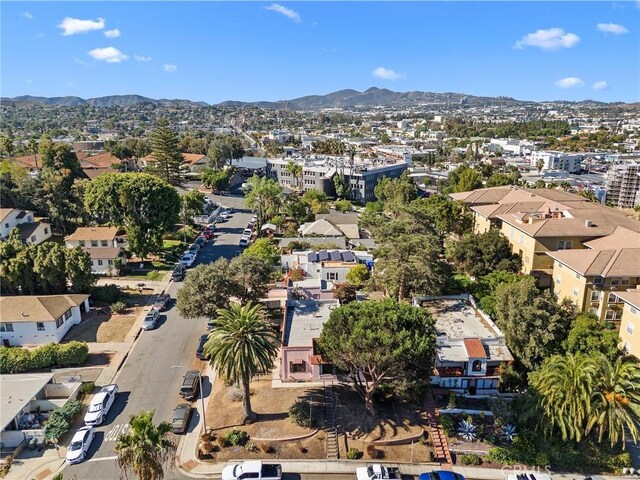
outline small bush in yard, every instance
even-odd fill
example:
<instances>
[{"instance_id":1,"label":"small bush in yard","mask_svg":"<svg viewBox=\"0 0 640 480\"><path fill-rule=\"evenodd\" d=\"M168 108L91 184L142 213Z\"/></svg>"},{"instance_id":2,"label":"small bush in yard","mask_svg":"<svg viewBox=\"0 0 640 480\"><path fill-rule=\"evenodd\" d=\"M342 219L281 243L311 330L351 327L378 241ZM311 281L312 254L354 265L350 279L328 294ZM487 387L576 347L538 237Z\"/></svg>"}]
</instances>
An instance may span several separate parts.
<instances>
[{"instance_id":1,"label":"small bush in yard","mask_svg":"<svg viewBox=\"0 0 640 480\"><path fill-rule=\"evenodd\" d=\"M274 447L267 443L261 443L259 446L260 451L267 454L272 454L276 451Z\"/></svg>"},{"instance_id":2,"label":"small bush in yard","mask_svg":"<svg viewBox=\"0 0 640 480\"><path fill-rule=\"evenodd\" d=\"M315 419L311 411L312 407L309 401L305 400L298 400L289 408L289 418L295 423L299 426L307 428L311 428L315 426Z\"/></svg>"},{"instance_id":3,"label":"small bush in yard","mask_svg":"<svg viewBox=\"0 0 640 480\"><path fill-rule=\"evenodd\" d=\"M82 409L82 403L78 401L73 400L68 402L64 406L54 409L49 415L45 424L45 438L49 440L55 439L59 439L69 430L73 417L79 413Z\"/></svg>"},{"instance_id":4,"label":"small bush in yard","mask_svg":"<svg viewBox=\"0 0 640 480\"><path fill-rule=\"evenodd\" d=\"M481 465L482 463L482 458L479 456L475 454L465 454L460 456L460 462L464 465Z\"/></svg>"},{"instance_id":5,"label":"small bush in yard","mask_svg":"<svg viewBox=\"0 0 640 480\"><path fill-rule=\"evenodd\" d=\"M110 309L112 313L119 314L121 314L127 311L128 307L127 307L126 303L122 302L121 300L110 305Z\"/></svg>"},{"instance_id":6,"label":"small bush in yard","mask_svg":"<svg viewBox=\"0 0 640 480\"><path fill-rule=\"evenodd\" d=\"M237 446L235 445L244 446L249 440L249 436L247 432L242 430L236 429L234 428L226 433L224 436L230 445Z\"/></svg>"},{"instance_id":7,"label":"small bush in yard","mask_svg":"<svg viewBox=\"0 0 640 480\"><path fill-rule=\"evenodd\" d=\"M243 391L238 388L233 387L229 389L228 394L229 397L231 401L235 402L239 402L243 400L244 396Z\"/></svg>"},{"instance_id":8,"label":"small bush in yard","mask_svg":"<svg viewBox=\"0 0 640 480\"><path fill-rule=\"evenodd\" d=\"M217 437L216 441L219 447L224 448L228 447L231 445L225 436L220 436L218 437Z\"/></svg>"},{"instance_id":9,"label":"small bush in yard","mask_svg":"<svg viewBox=\"0 0 640 480\"><path fill-rule=\"evenodd\" d=\"M367 452L368 456L372 459L380 459L384 458L384 451L377 449L375 445L374 444L370 444L368 445L367 446Z\"/></svg>"},{"instance_id":10,"label":"small bush in yard","mask_svg":"<svg viewBox=\"0 0 640 480\"><path fill-rule=\"evenodd\" d=\"M106 284L108 285L97 286L93 287L91 291L91 298L93 301L102 302L107 304L111 304L121 300L123 296L122 292L118 286L114 284Z\"/></svg>"},{"instance_id":11,"label":"small bush in yard","mask_svg":"<svg viewBox=\"0 0 640 480\"><path fill-rule=\"evenodd\" d=\"M444 432L447 436L450 436L455 432L453 419L450 416L446 415L442 415L440 419L441 424L443 428Z\"/></svg>"},{"instance_id":12,"label":"small bush in yard","mask_svg":"<svg viewBox=\"0 0 640 480\"><path fill-rule=\"evenodd\" d=\"M86 343L82 342L73 341L65 344L49 344L30 350L18 347L0 347L0 372L7 374L21 373L36 370L47 369L53 366L61 367L76 366L81 365L86 361L88 354L88 347Z\"/></svg>"},{"instance_id":13,"label":"small bush in yard","mask_svg":"<svg viewBox=\"0 0 640 480\"><path fill-rule=\"evenodd\" d=\"M91 394L93 391L95 387L95 383L91 381L89 382L84 382L81 387L80 390L81 393L86 395L87 394Z\"/></svg>"},{"instance_id":14,"label":"small bush in yard","mask_svg":"<svg viewBox=\"0 0 640 480\"><path fill-rule=\"evenodd\" d=\"M258 451L258 447L252 442L247 442L245 445L245 447L246 451L251 452L256 452Z\"/></svg>"},{"instance_id":15,"label":"small bush in yard","mask_svg":"<svg viewBox=\"0 0 640 480\"><path fill-rule=\"evenodd\" d=\"M361 458L363 453L356 448L352 447L348 450L347 454L347 458L351 460L356 460Z\"/></svg>"}]
</instances>

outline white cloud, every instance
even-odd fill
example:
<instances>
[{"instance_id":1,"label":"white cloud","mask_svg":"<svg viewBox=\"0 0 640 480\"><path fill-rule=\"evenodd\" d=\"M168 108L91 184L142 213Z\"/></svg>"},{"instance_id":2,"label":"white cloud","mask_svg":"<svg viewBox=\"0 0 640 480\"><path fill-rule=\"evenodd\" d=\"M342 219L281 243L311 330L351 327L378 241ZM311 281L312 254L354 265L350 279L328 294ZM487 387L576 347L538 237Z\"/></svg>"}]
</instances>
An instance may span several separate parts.
<instances>
[{"instance_id":1,"label":"white cloud","mask_svg":"<svg viewBox=\"0 0 640 480\"><path fill-rule=\"evenodd\" d=\"M608 83L605 81L598 81L592 85L592 88L597 91L604 90L608 89Z\"/></svg>"},{"instance_id":2,"label":"white cloud","mask_svg":"<svg viewBox=\"0 0 640 480\"><path fill-rule=\"evenodd\" d=\"M115 28L116 29L108 30L103 32L106 38L115 38L119 37L121 32L120 31L119 29Z\"/></svg>"},{"instance_id":3,"label":"white cloud","mask_svg":"<svg viewBox=\"0 0 640 480\"><path fill-rule=\"evenodd\" d=\"M273 4L264 8L268 9L266 10L274 11L283 15L291 19L297 23L301 23L302 21L301 16L296 12L281 5L277 4Z\"/></svg>"},{"instance_id":4,"label":"white cloud","mask_svg":"<svg viewBox=\"0 0 640 480\"><path fill-rule=\"evenodd\" d=\"M394 70L383 67L379 67L372 71L372 76L379 78L387 80L395 80L401 78L401 75L395 72Z\"/></svg>"},{"instance_id":5,"label":"white cloud","mask_svg":"<svg viewBox=\"0 0 640 480\"><path fill-rule=\"evenodd\" d=\"M597 29L602 32L606 33L610 33L618 35L621 34L629 33L629 30L625 27L621 25L612 23L597 23Z\"/></svg>"},{"instance_id":6,"label":"white cloud","mask_svg":"<svg viewBox=\"0 0 640 480\"><path fill-rule=\"evenodd\" d=\"M87 53L96 60L107 62L105 63L119 63L130 58L119 50L113 47L106 47L104 48L97 48L90 51Z\"/></svg>"},{"instance_id":7,"label":"white cloud","mask_svg":"<svg viewBox=\"0 0 640 480\"><path fill-rule=\"evenodd\" d=\"M148 62L152 60L152 57L148 56L134 55L134 59L137 61L142 62Z\"/></svg>"},{"instance_id":8,"label":"white cloud","mask_svg":"<svg viewBox=\"0 0 640 480\"><path fill-rule=\"evenodd\" d=\"M21 13L20 16L27 19L32 19L34 18L32 14L30 12L26 11L25 11Z\"/></svg>"},{"instance_id":9,"label":"white cloud","mask_svg":"<svg viewBox=\"0 0 640 480\"><path fill-rule=\"evenodd\" d=\"M519 41L514 46L515 49L521 49L527 46L540 48L544 50L556 50L562 48L570 48L576 45L580 41L580 37L572 33L566 33L562 28L552 28L548 29L540 29L533 33L528 33Z\"/></svg>"},{"instance_id":10,"label":"white cloud","mask_svg":"<svg viewBox=\"0 0 640 480\"><path fill-rule=\"evenodd\" d=\"M82 33L86 33L95 30L101 30L105 28L105 18L99 18L96 20L83 20L67 17L57 26L63 30L62 35L67 36Z\"/></svg>"},{"instance_id":11,"label":"white cloud","mask_svg":"<svg viewBox=\"0 0 640 480\"><path fill-rule=\"evenodd\" d=\"M178 67L176 65L170 64L165 64L164 63L163 68L166 72L172 72L176 71Z\"/></svg>"},{"instance_id":12,"label":"white cloud","mask_svg":"<svg viewBox=\"0 0 640 480\"><path fill-rule=\"evenodd\" d=\"M575 77L566 77L555 82L556 86L557 86L561 88L569 88L578 87L584 85L584 81L579 78Z\"/></svg>"}]
</instances>

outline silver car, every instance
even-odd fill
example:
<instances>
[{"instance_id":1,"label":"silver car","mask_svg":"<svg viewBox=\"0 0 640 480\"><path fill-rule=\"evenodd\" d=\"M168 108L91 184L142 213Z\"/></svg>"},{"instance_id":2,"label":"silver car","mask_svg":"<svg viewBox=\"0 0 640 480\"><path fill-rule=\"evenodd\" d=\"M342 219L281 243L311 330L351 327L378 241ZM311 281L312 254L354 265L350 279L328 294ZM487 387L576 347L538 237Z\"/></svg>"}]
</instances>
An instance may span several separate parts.
<instances>
[{"instance_id":1,"label":"silver car","mask_svg":"<svg viewBox=\"0 0 640 480\"><path fill-rule=\"evenodd\" d=\"M151 330L156 328L160 313L157 309L152 308L147 314L141 326L142 330Z\"/></svg>"}]
</instances>

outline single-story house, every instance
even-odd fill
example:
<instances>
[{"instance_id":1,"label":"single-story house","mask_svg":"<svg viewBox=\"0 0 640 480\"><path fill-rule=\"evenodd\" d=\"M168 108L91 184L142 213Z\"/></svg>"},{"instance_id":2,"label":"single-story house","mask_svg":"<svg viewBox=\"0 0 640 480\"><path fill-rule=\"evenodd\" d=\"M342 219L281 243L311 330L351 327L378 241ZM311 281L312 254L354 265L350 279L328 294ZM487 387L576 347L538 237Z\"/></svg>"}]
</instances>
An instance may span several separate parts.
<instances>
[{"instance_id":1,"label":"single-story house","mask_svg":"<svg viewBox=\"0 0 640 480\"><path fill-rule=\"evenodd\" d=\"M0 336L3 346L16 346L58 343L62 340L72 326L80 323L82 318L82 310L89 312L89 295L83 294L68 294L64 295L20 296L6 296L0 297Z\"/></svg>"},{"instance_id":2,"label":"single-story house","mask_svg":"<svg viewBox=\"0 0 640 480\"><path fill-rule=\"evenodd\" d=\"M298 230L299 234L303 237L315 236L332 237L341 237L346 236L342 230L327 220L322 219L312 222L308 222L301 225Z\"/></svg>"},{"instance_id":3,"label":"single-story house","mask_svg":"<svg viewBox=\"0 0 640 480\"><path fill-rule=\"evenodd\" d=\"M10 208L0 208L0 240L5 240L14 228L18 228L23 243L37 245L52 237L51 224L43 222L36 221L32 211Z\"/></svg>"},{"instance_id":4,"label":"single-story house","mask_svg":"<svg viewBox=\"0 0 640 480\"><path fill-rule=\"evenodd\" d=\"M13 374L0 376L0 424L2 428L0 435L0 441L4 448L16 448L23 442L28 442L33 436L41 441L44 435L43 422L49 412L58 407L64 406L68 401L77 398L82 382L52 383L54 373L38 373L34 374Z\"/></svg>"},{"instance_id":5,"label":"single-story house","mask_svg":"<svg viewBox=\"0 0 640 480\"><path fill-rule=\"evenodd\" d=\"M360 233L358 225L358 212L346 212L344 213L333 210L326 214L316 214L316 220L326 220L343 232L348 239L356 239L360 238Z\"/></svg>"}]
</instances>

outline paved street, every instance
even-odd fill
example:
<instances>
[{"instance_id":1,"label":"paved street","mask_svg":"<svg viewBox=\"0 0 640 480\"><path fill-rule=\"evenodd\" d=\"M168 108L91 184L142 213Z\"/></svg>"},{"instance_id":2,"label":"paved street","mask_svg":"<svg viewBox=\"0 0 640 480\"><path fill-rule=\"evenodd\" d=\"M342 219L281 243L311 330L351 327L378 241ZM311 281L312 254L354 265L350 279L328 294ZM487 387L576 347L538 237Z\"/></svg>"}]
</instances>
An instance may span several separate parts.
<instances>
[{"instance_id":1,"label":"paved street","mask_svg":"<svg viewBox=\"0 0 640 480\"><path fill-rule=\"evenodd\" d=\"M120 393L104 424L96 428L96 436L86 461L80 464L66 467L63 473L66 478L89 479L118 479L118 472L114 459L115 455L114 446L118 435L127 429L129 416L145 409L155 409L154 421L169 420L174 407L182 401L178 394L184 372L191 369L199 369L205 365L194 357L199 337L206 332L206 321L202 319L184 319L178 313L173 301L168 311L164 312L156 330L141 332L115 382L119 385ZM207 245L198 255L197 264L211 262L222 256L230 258L238 254L241 249L238 245L242 231L250 220L252 214L247 211L237 211L242 207L244 199L240 197L212 197L214 201L237 210L228 221L217 226L215 243ZM171 282L166 292L174 299L182 283ZM194 405L196 409L190 428L197 424L201 404L198 400ZM203 390L207 396L211 390L210 379L204 377ZM174 470L166 478L184 478L178 471Z\"/></svg>"}]
</instances>

